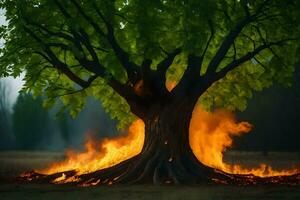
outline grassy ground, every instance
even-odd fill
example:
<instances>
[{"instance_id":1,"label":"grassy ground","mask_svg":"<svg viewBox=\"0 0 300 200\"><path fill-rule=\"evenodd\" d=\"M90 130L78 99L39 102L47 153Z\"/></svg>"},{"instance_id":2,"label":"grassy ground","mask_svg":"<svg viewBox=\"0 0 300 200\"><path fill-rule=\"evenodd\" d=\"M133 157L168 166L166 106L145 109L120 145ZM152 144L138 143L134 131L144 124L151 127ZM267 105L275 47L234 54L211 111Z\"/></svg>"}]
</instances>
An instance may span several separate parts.
<instances>
[{"instance_id":1,"label":"grassy ground","mask_svg":"<svg viewBox=\"0 0 300 200\"><path fill-rule=\"evenodd\" d=\"M44 185L2 185L0 188L0 199L7 200L19 199L30 200L56 200L60 199L67 200L69 199L76 200L101 199L106 200L126 199L131 200L197 200L277 200L300 200L300 189L295 187L245 187L223 186L208 186L186 187L165 187L143 186L104 187L90 187L86 188L62 186Z\"/></svg>"},{"instance_id":2,"label":"grassy ground","mask_svg":"<svg viewBox=\"0 0 300 200\"><path fill-rule=\"evenodd\" d=\"M24 171L45 167L52 162L63 159L63 155L58 153L24 152L0 152L0 181L0 200L9 200L18 199L39 200L62 199L66 200L96 199L113 200L117 199L140 200L154 199L171 200L186 200L184 199L210 200L272 200L276 199L281 200L288 199L295 200L300 199L300 187L272 186L253 186L249 187L227 186L200 186L194 187L180 186L159 187L155 186L143 185L136 186L92 187L85 188L81 187L76 187L57 185L49 185L21 184L10 183L3 181L5 178L14 176ZM239 164L246 166L254 166L261 162L265 162L277 168L282 168L294 166L300 167L300 153L271 153L267 156L257 153L251 153L231 152L225 155L225 159L228 163Z\"/></svg>"}]
</instances>

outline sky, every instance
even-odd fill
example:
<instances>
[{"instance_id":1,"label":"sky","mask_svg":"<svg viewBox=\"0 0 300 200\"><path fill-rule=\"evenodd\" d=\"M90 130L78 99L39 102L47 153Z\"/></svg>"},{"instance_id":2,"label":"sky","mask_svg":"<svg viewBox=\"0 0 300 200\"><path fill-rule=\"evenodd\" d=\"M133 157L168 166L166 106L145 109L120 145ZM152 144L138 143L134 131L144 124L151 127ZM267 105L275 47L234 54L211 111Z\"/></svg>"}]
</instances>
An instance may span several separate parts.
<instances>
[{"instance_id":1,"label":"sky","mask_svg":"<svg viewBox=\"0 0 300 200\"><path fill-rule=\"evenodd\" d=\"M21 77L14 78L12 77L0 78L1 81L5 82L10 91L9 93L9 97L11 105L12 106L16 100L17 97L19 92L22 87L24 82L22 80L24 76L25 75L21 75ZM6 23L5 17L4 15L5 11L0 9L0 25L5 25ZM2 47L4 42L4 41L0 39L0 47Z\"/></svg>"},{"instance_id":2,"label":"sky","mask_svg":"<svg viewBox=\"0 0 300 200\"><path fill-rule=\"evenodd\" d=\"M22 88L24 82L22 81L23 77L22 76L20 77L14 78L12 77L0 78L0 80L4 82L8 88L9 90L9 97L10 106L12 106L16 100L18 96L19 92Z\"/></svg>"}]
</instances>

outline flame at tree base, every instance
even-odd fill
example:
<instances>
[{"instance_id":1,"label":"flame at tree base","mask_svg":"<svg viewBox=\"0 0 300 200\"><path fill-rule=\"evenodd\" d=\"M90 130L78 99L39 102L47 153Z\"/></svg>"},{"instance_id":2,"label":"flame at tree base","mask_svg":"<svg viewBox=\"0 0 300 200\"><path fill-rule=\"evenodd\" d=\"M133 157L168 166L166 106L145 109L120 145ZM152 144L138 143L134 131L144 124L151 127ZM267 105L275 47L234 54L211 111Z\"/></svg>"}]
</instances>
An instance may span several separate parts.
<instances>
[{"instance_id":1,"label":"flame at tree base","mask_svg":"<svg viewBox=\"0 0 300 200\"><path fill-rule=\"evenodd\" d=\"M190 144L193 151L198 160L204 164L210 167L215 168L228 173L233 174L252 174L256 176L262 177L281 176L292 175L300 172L300 170L295 168L287 170L275 170L270 166L266 164L260 164L260 166L256 168L246 168L239 165L234 165L226 164L223 160L223 155L226 149L232 147L233 141L232 137L241 135L247 133L252 129L252 125L246 122L242 122L238 123L235 120L234 115L230 112L222 110L218 110L212 113L204 111L200 106L195 108L191 122L190 129Z\"/></svg>"},{"instance_id":2,"label":"flame at tree base","mask_svg":"<svg viewBox=\"0 0 300 200\"><path fill-rule=\"evenodd\" d=\"M117 137L110 139L107 138L100 141L95 141L90 137L85 144L85 150L82 152L77 152L70 150L66 152L67 159L64 161L52 164L49 168L40 170L35 170L39 173L44 174L54 174L54 173L67 171L76 170L77 174L78 175L90 173L95 171L113 166L134 156L140 153L142 149L144 141L144 124L142 120L137 120L133 122L129 128L127 135Z\"/></svg>"},{"instance_id":3,"label":"flame at tree base","mask_svg":"<svg viewBox=\"0 0 300 200\"><path fill-rule=\"evenodd\" d=\"M221 110L210 113L205 111L198 105L194 110L190 125L189 136L190 144L193 151L198 160L205 165L230 174L251 174L258 177L287 176L300 173L300 169L279 170L273 170L272 167L262 163L260 167L248 169L238 165L232 165L228 164L223 161L223 154L225 150L231 147L233 142L232 136L239 136L251 130L251 125L246 122L237 123L234 118L233 114L229 112ZM139 154L142 150L144 142L144 136L145 126L142 120L136 120L130 127L127 135L96 142L90 138L85 145L85 151L81 152L68 151L66 160L61 162L55 163L48 168L41 170L37 170L38 174L50 175L62 172L61 176L57 177L50 182L55 183L61 183L80 182L79 176L108 168L114 166ZM100 183L100 179L91 178L88 182L83 184L82 186L96 185ZM31 174L26 174L21 175L28 180L34 179ZM72 171L70 176L64 173ZM106 184L110 185L111 181ZM41 175L35 175L38 177Z\"/></svg>"}]
</instances>

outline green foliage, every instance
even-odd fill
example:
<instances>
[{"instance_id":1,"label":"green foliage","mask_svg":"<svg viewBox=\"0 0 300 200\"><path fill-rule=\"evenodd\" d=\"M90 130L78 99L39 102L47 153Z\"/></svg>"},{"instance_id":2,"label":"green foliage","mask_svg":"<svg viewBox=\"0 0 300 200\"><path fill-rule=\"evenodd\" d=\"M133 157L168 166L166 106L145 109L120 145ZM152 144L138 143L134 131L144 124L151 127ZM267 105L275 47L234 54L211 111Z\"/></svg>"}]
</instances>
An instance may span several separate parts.
<instances>
[{"instance_id":1,"label":"green foliage","mask_svg":"<svg viewBox=\"0 0 300 200\"><path fill-rule=\"evenodd\" d=\"M0 0L0 7L6 10L7 26L2 26L0 30L0 37L6 41L4 46L1 50L0 76L18 76L21 72L26 71L24 91L32 91L35 96L44 95L48 97L44 104L47 108L53 106L56 101L56 96L60 98L73 117L84 107L86 96L92 96L101 101L105 109L112 117L120 121L120 128L124 126L134 119L125 100L113 91L106 83L112 76L124 84L127 79L127 75L107 41L97 35L95 30L79 12L69 0L60 1L73 18L69 19L64 16L53 0ZM204 58L201 74L205 74L208 65L228 33L245 15L245 5L251 12L257 9L265 1L208 0L103 0L95 2L108 21L113 25L117 42L129 55L131 61L140 64L144 58L152 58L152 69L166 56L164 51L171 52L175 47L183 46L183 52L178 56L166 75L169 81L179 81L186 67L188 53L198 55L202 53L211 34L210 26L214 26L214 35ZM271 48L278 56L274 55L269 49L263 51L253 59L232 71L223 79L217 82L200 98L200 102L208 109L221 106L226 108L245 110L247 103L247 99L251 98L253 91L258 91L271 86L275 81L289 86L294 69L295 63L299 62L299 41L289 41L283 47ZM80 66L74 57L82 57L89 54L87 48L80 49L73 44L64 39L56 37L47 37L44 31L40 29L36 30L35 23L46 27L53 32L61 31L67 34L70 29L78 30L83 27L96 51L98 57L108 72L106 77L96 79L89 88L78 92L79 86L75 84L59 71L50 65L38 52L43 50L40 44L24 30L24 24L31 24L31 29L47 43L64 42L70 51L64 52L58 47L52 47L53 51L70 66L74 73L84 80L93 74ZM231 48L222 62L218 70L222 68L232 60L234 54L238 58L253 50L253 42L261 44L261 34L270 41L275 41L289 37L294 38L299 37L300 27L299 29L300 20L299 16L300 2L296 0L283 1L279 0L274 0L276 5L267 11L275 14L274 19L255 22L246 27L235 41L235 48ZM92 20L105 30L105 24L97 14L91 0L80 0L80 5ZM260 35L256 28L260 29Z\"/></svg>"}]
</instances>

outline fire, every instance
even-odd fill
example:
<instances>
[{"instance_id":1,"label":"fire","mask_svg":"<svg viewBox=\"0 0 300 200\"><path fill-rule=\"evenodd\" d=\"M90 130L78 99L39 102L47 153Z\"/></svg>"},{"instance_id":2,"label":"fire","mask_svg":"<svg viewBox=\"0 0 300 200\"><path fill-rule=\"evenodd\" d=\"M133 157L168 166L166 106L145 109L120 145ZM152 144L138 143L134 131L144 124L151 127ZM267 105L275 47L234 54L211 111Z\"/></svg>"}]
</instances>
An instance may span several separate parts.
<instances>
[{"instance_id":1,"label":"fire","mask_svg":"<svg viewBox=\"0 0 300 200\"><path fill-rule=\"evenodd\" d=\"M223 171L228 173L235 174L251 174L262 177L289 175L300 173L298 169L285 170L277 171L272 169L272 167L265 164L260 164L260 166L256 168L247 169L239 165L234 165L226 164L223 160L223 154L227 148L232 147L233 141L233 136L240 136L243 134L248 133L251 129L251 124L244 122L237 123L234 118L234 116L231 112L220 110L213 112L207 112L203 110L200 106L197 106L194 111L190 126L190 133L189 138L191 147L194 153L199 161L206 165Z\"/></svg>"},{"instance_id":2,"label":"fire","mask_svg":"<svg viewBox=\"0 0 300 200\"><path fill-rule=\"evenodd\" d=\"M191 148L199 161L206 165L223 171L228 173L239 174L251 174L262 177L288 175L299 173L300 171L297 169L278 171L274 170L265 164L261 164L259 168L247 169L239 165L232 165L228 164L223 161L223 154L227 148L232 147L233 141L232 137L244 134L251 130L251 125L246 122L236 122L232 113L226 111L220 110L213 112L204 111L200 106L196 106L194 110L190 126L190 132L189 136ZM89 139L85 145L85 151L81 152L67 151L67 160L56 163L46 169L37 172L44 174L51 174L75 170L77 175L89 173L102 169L110 167L128 159L140 153L142 149L144 141L144 124L142 120L136 120L130 127L127 135L111 139L105 139L99 142ZM52 182L57 183L77 182L79 178L75 176L67 177L64 173ZM101 181L92 179L85 185L96 185Z\"/></svg>"},{"instance_id":3,"label":"fire","mask_svg":"<svg viewBox=\"0 0 300 200\"><path fill-rule=\"evenodd\" d=\"M85 151L80 153L72 151L71 150L67 152L67 158L64 162L55 163L48 168L43 170L39 170L38 172L44 174L50 174L67 171L76 170L77 175L84 174L96 171L102 169L110 167L130 158L140 153L144 142L144 124L142 120L136 120L130 127L127 135L111 139L105 139L100 142L96 142L89 138L85 145ZM55 182L57 182L66 177L59 177L62 178Z\"/></svg>"},{"instance_id":4,"label":"fire","mask_svg":"<svg viewBox=\"0 0 300 200\"><path fill-rule=\"evenodd\" d=\"M57 178L53 180L53 183L58 183L65 180L66 178L66 177L65 173L62 173L62 176Z\"/></svg>"}]
</instances>

